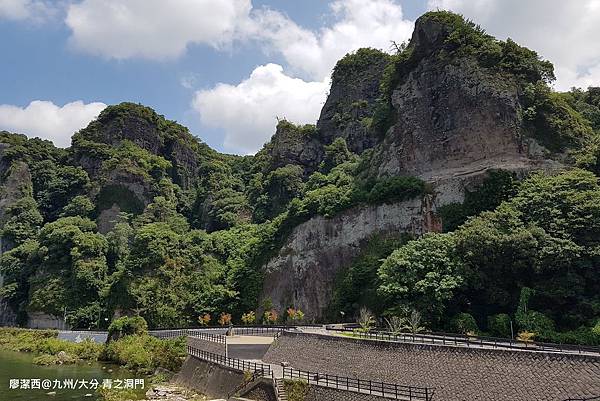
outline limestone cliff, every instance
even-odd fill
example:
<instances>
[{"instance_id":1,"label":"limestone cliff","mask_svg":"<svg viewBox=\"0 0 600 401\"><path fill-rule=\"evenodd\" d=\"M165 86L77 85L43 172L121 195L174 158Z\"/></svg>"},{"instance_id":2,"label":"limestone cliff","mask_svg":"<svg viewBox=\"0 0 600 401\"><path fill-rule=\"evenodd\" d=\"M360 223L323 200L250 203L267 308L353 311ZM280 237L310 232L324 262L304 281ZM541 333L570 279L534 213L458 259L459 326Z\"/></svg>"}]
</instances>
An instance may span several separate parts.
<instances>
[{"instance_id":1,"label":"limestone cliff","mask_svg":"<svg viewBox=\"0 0 600 401\"><path fill-rule=\"evenodd\" d=\"M361 253L361 246L373 235L395 233L419 234L440 230L441 223L436 211L440 206L464 200L465 191L481 183L490 169L508 170L521 176L532 170L560 168L562 163L550 159L548 151L523 133L521 86L514 76L485 68L471 55L447 56L445 46L452 31L448 25L431 18L421 18L417 22L409 48L411 60L400 71L390 95L392 123L379 143L368 130L361 131L356 150L373 147L370 157L370 174L374 176L404 175L418 177L428 182L432 189L431 194L413 201L357 208L330 219L317 217L295 228L277 256L265 265L266 276L262 297L281 309L294 305L302 309L309 319L319 319L330 303L337 273ZM368 69L358 74L370 78L363 80L353 78L332 90L321 115L319 127L329 133L349 138L354 130L335 128L332 109L347 96L356 103L352 96L366 96L367 110L372 105L375 83L379 83ZM382 63L373 69L381 72L386 63Z\"/></svg>"},{"instance_id":2,"label":"limestone cliff","mask_svg":"<svg viewBox=\"0 0 600 401\"><path fill-rule=\"evenodd\" d=\"M397 234L401 232L411 233L417 235L435 229L431 226L432 198L428 195L423 198L399 203L355 208L329 219L324 217L316 217L296 227L277 256L269 261L265 267L265 278L263 290L263 300L270 300L277 310L283 310L292 305L304 311L309 319L318 319L329 305L335 280L338 272L360 254L361 248L367 240L376 235Z\"/></svg>"}]
</instances>

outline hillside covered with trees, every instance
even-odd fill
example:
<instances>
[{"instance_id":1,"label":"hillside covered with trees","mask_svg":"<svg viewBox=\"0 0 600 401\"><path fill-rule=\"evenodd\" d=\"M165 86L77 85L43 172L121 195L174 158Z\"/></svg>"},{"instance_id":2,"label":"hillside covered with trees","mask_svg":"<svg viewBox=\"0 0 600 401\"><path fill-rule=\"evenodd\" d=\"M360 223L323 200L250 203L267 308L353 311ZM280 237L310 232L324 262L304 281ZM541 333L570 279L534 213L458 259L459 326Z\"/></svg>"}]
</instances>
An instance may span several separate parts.
<instances>
[{"instance_id":1,"label":"hillside covered with trees","mask_svg":"<svg viewBox=\"0 0 600 401\"><path fill-rule=\"evenodd\" d=\"M17 323L25 325L29 313L38 312L65 317L74 328L105 328L115 315L140 314L151 327L181 327L200 324L198 319L209 314L214 325L222 314L232 314L236 323L246 313L275 313L284 321L287 312L261 300L266 263L277 254L294 229L318 215L329 219L351 210L439 195L435 180L412 164L426 147L416 142L413 157L395 156L396 144L406 140L412 116L401 112L404 88L432 71L467 70L499 94L490 100L514 112L513 136L519 152L526 147L546 164L539 168L486 168L485 178L465 188L462 201L441 203L434 211L442 226L421 237L406 231L365 240L358 256L338 274L328 313L330 321L353 316L364 306L379 316L400 316L418 310L427 329L486 333L509 337L511 319L518 331L534 332L537 339L600 345L600 88L576 89L561 94L550 87L554 77L552 63L510 40L498 41L471 22L449 12L430 12L419 19L412 40L392 54L364 48L341 59L333 71L331 94L316 125L297 126L282 119L271 141L254 156L223 155L213 150L179 124L142 105L127 103L107 107L89 126L74 134L69 149L56 148L52 143L8 132L0 133L1 298L15 314ZM444 113L433 103L427 105L437 117L426 119L431 124L446 124ZM447 123L460 131L460 118ZM449 147L439 158L453 156Z\"/></svg>"}]
</instances>

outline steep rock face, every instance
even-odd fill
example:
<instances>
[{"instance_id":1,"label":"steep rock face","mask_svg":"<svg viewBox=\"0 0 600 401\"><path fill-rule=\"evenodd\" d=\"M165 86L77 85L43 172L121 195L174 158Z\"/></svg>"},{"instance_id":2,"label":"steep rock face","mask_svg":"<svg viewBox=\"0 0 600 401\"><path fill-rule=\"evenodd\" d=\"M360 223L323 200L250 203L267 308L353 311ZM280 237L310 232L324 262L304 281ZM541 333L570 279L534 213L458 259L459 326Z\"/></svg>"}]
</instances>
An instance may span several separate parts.
<instances>
[{"instance_id":1,"label":"steep rock face","mask_svg":"<svg viewBox=\"0 0 600 401\"><path fill-rule=\"evenodd\" d=\"M369 118L373 113L376 102L380 94L380 83L383 72L389 61L389 55L374 49L360 49L354 54L350 54L338 62L333 74L330 92L321 112L317 125L320 134L326 144L331 143L335 139L340 137L345 139L350 150L358 154L375 145L379 139L369 131Z\"/></svg>"},{"instance_id":2,"label":"steep rock face","mask_svg":"<svg viewBox=\"0 0 600 401\"><path fill-rule=\"evenodd\" d=\"M311 126L298 127L285 121L280 122L270 142L256 156L265 159L265 171L271 171L290 164L301 166L307 176L317 170L324 156L324 145L330 144L337 138L345 138L349 151L359 154L379 143L379 138L373 134L369 128L370 121L380 93L380 85L382 74L389 61L389 55L378 50L370 49L360 49L356 53L348 55L337 64L332 77L331 89L316 125L316 130Z\"/></svg>"},{"instance_id":3,"label":"steep rock face","mask_svg":"<svg viewBox=\"0 0 600 401\"><path fill-rule=\"evenodd\" d=\"M469 59L464 59L455 64L446 64L441 69L437 61L425 59L393 93L392 102L398 116L396 124L389 130L383 143L377 150L374 157L378 175L411 175L429 179L436 177L450 176L460 171L465 172L490 168L505 168L509 169L535 165L542 161L532 158L527 144L521 136L520 106L516 86L509 81L502 81L500 76L495 77L485 73Z\"/></svg>"},{"instance_id":4,"label":"steep rock face","mask_svg":"<svg viewBox=\"0 0 600 401\"><path fill-rule=\"evenodd\" d=\"M32 181L30 172L27 164L19 161L20 162L14 162L9 166L5 165L0 168L0 228L4 223L4 217L7 206L26 195L31 196ZM1 149L0 152L0 165L4 164L1 157Z\"/></svg>"},{"instance_id":5,"label":"steep rock face","mask_svg":"<svg viewBox=\"0 0 600 401\"><path fill-rule=\"evenodd\" d=\"M397 234L401 232L412 233L416 235L439 228L432 220L433 200L429 195L422 198L399 203L360 207L352 209L332 218L316 217L296 227L276 257L269 261L265 267L266 276L264 282L262 299L271 301L277 310L283 310L291 305L305 311L307 319L319 319L330 303L334 284L338 271L349 264L361 251L361 245L375 235Z\"/></svg>"},{"instance_id":6,"label":"steep rock face","mask_svg":"<svg viewBox=\"0 0 600 401\"><path fill-rule=\"evenodd\" d=\"M280 121L277 127L276 133L272 137L270 142L257 154L256 158L264 160L264 171L271 171L292 164L302 167L306 175L316 171L323 156L324 152L322 143L318 137L314 128L310 126L298 127L285 121Z\"/></svg>"},{"instance_id":7,"label":"steep rock face","mask_svg":"<svg viewBox=\"0 0 600 401\"><path fill-rule=\"evenodd\" d=\"M372 172L377 175L413 175L429 180L493 168L514 169L547 167L556 163L544 159L547 152L532 139L523 137L522 109L520 101L521 90L517 77L509 73L482 67L474 56L467 54L450 56L451 47L446 41L455 29L452 25L433 18L422 17L417 20L410 44L412 64L408 64L409 71L401 71L397 86L391 94L391 103L396 121L387 132L383 143L377 147L372 162Z\"/></svg>"}]
</instances>

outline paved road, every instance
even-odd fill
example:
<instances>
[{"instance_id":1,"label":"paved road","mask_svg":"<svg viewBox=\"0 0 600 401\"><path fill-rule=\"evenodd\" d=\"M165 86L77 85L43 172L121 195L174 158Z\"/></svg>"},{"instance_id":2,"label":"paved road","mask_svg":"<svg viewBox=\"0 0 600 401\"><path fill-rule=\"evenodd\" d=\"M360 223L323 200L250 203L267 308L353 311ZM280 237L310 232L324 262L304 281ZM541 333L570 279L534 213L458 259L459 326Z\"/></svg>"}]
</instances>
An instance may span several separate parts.
<instances>
[{"instance_id":1,"label":"paved road","mask_svg":"<svg viewBox=\"0 0 600 401\"><path fill-rule=\"evenodd\" d=\"M228 357L233 358L253 360L260 360L265 355L267 351L271 344L228 344L227 349Z\"/></svg>"}]
</instances>

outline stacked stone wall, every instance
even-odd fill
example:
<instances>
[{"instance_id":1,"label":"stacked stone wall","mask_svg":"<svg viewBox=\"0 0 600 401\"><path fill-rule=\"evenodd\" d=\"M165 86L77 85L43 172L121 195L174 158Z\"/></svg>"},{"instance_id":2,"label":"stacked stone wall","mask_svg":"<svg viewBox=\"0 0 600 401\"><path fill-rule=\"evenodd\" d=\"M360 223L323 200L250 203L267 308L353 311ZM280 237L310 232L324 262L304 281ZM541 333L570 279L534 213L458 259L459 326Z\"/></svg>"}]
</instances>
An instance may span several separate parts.
<instances>
[{"instance_id":1,"label":"stacked stone wall","mask_svg":"<svg viewBox=\"0 0 600 401\"><path fill-rule=\"evenodd\" d=\"M482 349L458 347L394 343L310 334L285 332L272 346L264 357L265 361L276 364L286 362L296 369L342 376L414 386L435 388L435 401L491 400L508 401L534 400L539 401L561 401L566 399L600 395L600 357L590 356Z\"/></svg>"},{"instance_id":2,"label":"stacked stone wall","mask_svg":"<svg viewBox=\"0 0 600 401\"><path fill-rule=\"evenodd\" d=\"M310 385L304 401L391 401L387 398L365 394L328 388L319 386L314 386Z\"/></svg>"}]
</instances>

